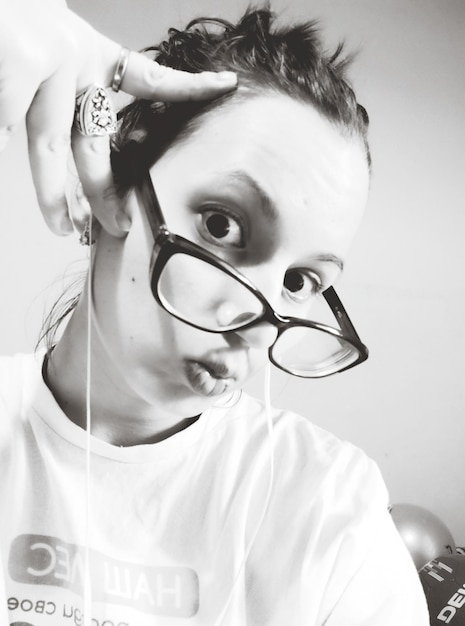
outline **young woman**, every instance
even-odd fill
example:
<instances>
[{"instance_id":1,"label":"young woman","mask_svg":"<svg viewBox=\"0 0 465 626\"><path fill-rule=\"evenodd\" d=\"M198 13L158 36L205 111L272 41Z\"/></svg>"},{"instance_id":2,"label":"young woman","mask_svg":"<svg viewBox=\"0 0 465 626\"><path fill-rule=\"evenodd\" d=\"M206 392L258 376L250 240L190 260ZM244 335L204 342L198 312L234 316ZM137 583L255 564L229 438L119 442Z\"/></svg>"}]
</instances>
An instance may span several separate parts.
<instances>
[{"instance_id":1,"label":"young woman","mask_svg":"<svg viewBox=\"0 0 465 626\"><path fill-rule=\"evenodd\" d=\"M296 376L320 377L341 371L365 361L367 353L332 287L340 273L366 205L369 177L366 115L346 81L340 54L325 57L316 29L310 24L276 30L269 10L250 11L237 25L207 19L175 32L156 49L157 63L190 72L227 70L237 73L239 87L212 101L163 104L138 99L123 111L111 159L120 202L111 202L84 233L90 245L88 279L60 338L53 323L47 334L48 347L32 356L21 355L1 361L2 467L0 482L4 508L0 521L8 618L11 623L121 625L136 626L186 624L426 625L429 621L415 569L389 517L386 490L375 464L359 450L316 427L298 415L269 407L240 391L251 374L271 363ZM92 91L93 110L107 106L105 93ZM319 306L332 312L332 326L320 322Z\"/></svg>"}]
</instances>

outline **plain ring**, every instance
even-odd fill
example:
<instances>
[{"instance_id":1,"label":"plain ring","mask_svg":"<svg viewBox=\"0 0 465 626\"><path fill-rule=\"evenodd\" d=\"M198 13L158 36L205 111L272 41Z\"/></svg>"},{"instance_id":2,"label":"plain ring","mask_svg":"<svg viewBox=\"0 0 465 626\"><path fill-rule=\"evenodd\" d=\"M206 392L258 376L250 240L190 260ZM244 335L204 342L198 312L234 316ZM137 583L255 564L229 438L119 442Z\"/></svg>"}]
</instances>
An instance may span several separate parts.
<instances>
[{"instance_id":1,"label":"plain ring","mask_svg":"<svg viewBox=\"0 0 465 626\"><path fill-rule=\"evenodd\" d=\"M119 60L116 66L115 72L112 80L111 87L114 92L119 92L121 85L123 79L127 68L130 50L124 46L120 52Z\"/></svg>"},{"instance_id":2,"label":"plain ring","mask_svg":"<svg viewBox=\"0 0 465 626\"><path fill-rule=\"evenodd\" d=\"M107 92L104 88L98 85L93 85L77 96L76 99L74 119L74 126L82 135L89 136L102 136L116 133L116 115Z\"/></svg>"}]
</instances>

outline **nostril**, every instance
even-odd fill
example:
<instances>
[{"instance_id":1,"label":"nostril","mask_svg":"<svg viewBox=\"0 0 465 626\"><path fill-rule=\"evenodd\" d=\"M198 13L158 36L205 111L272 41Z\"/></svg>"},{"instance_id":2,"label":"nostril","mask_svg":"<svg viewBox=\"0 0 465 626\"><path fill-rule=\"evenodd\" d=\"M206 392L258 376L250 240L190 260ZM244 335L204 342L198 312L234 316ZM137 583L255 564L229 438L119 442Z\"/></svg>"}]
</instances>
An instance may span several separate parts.
<instances>
[{"instance_id":1,"label":"nostril","mask_svg":"<svg viewBox=\"0 0 465 626\"><path fill-rule=\"evenodd\" d=\"M257 314L252 311L239 311L237 306L230 302L225 301L219 305L216 311L216 318L219 328L228 328L246 324L256 318Z\"/></svg>"}]
</instances>

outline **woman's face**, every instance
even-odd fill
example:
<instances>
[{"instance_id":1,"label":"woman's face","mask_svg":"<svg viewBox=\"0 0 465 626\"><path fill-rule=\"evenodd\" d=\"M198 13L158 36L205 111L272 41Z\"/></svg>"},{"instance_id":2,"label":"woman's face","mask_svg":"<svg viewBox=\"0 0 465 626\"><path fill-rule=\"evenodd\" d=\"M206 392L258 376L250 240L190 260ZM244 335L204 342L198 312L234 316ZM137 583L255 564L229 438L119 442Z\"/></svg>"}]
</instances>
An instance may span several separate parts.
<instances>
[{"instance_id":1,"label":"woman's face","mask_svg":"<svg viewBox=\"0 0 465 626\"><path fill-rule=\"evenodd\" d=\"M310 106L279 95L264 95L229 105L208 115L191 135L170 149L152 168L151 175L169 230L198 244L231 263L258 287L277 312L298 317L317 291L333 284L340 272L349 246L364 212L369 182L368 168L362 147L357 140L346 138ZM93 291L102 349L106 353L108 366L118 370L128 392L150 403L162 400L184 412L189 405L192 414L242 384L267 361L268 348L276 336L276 330L267 324L226 334L213 334L193 328L169 315L154 301L149 284L149 268L153 238L135 193L127 203L133 226L125 239L116 239L102 232L97 248ZM197 284L199 298L214 298L215 284ZM284 280L292 268L299 268L297 287Z\"/></svg>"}]
</instances>

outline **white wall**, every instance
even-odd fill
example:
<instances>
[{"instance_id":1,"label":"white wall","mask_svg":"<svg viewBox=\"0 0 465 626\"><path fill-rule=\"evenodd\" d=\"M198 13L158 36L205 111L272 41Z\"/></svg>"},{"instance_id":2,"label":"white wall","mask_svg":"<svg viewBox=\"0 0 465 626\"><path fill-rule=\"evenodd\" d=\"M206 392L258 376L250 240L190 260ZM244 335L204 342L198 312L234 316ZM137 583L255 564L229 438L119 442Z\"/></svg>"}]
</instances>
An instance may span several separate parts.
<instances>
[{"instance_id":1,"label":"white wall","mask_svg":"<svg viewBox=\"0 0 465 626\"><path fill-rule=\"evenodd\" d=\"M465 2L459 0L278 0L273 5L288 18L320 17L330 43L344 37L351 48L360 49L352 75L359 97L370 113L374 170L369 212L338 290L353 320L372 352L368 363L350 373L317 382L293 380L277 375L273 393L275 403L296 409L319 424L363 447L380 464L394 502L409 501L429 508L446 522L459 545L465 545L465 491L461 487L464 470L465 356L465 245L464 167L465 125ZM75 239L60 240L47 233L35 207L32 187L25 170L24 136L20 135L0 158L1 253L0 276L2 291L0 349L4 354L32 348L43 308L43 289L74 259L84 255ZM157 41L168 26L182 26L187 19L202 14L218 14L235 19L246 6L248 0L196 0L74 0L69 4L108 34L135 48Z\"/></svg>"}]
</instances>

